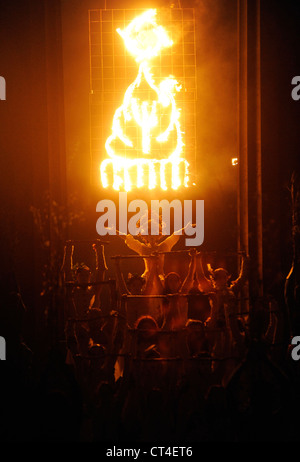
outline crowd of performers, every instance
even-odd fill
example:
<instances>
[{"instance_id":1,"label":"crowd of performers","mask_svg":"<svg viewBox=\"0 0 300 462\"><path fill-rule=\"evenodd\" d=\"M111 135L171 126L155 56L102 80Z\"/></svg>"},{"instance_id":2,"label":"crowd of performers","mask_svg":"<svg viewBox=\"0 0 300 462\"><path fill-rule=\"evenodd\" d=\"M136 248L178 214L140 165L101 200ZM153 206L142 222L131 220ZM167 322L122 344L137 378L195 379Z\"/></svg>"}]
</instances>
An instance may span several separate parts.
<instances>
[{"instance_id":1,"label":"crowd of performers","mask_svg":"<svg viewBox=\"0 0 300 462\"><path fill-rule=\"evenodd\" d=\"M193 384L197 383L197 393L204 396L213 385L220 385L226 381L243 358L247 347L248 326L247 319L240 311L240 296L242 288L247 282L249 259L248 255L242 255L239 276L233 281L225 268L212 269L206 261L206 256L195 249L187 249L185 254L188 261L188 269L184 279L176 272L165 273L164 256L177 254L172 249L180 237L180 233L175 233L167 237L147 235L137 236L119 234L130 249L134 251L133 255L111 257L115 276L114 280L106 279L107 267L105 256L105 245L99 240L93 244L96 262L96 273L93 279L91 270L83 264L72 274L74 242L66 242L63 269L66 292L66 317L65 330L68 353L67 361L75 366L79 378L90 397L102 383L114 384L120 381L129 387L136 397L139 391L162 390L169 392L192 378ZM145 266L143 274L126 277L122 270L125 258L143 258ZM276 332L276 323L270 312L269 322L263 334L266 341L272 343ZM109 311L103 309L101 295L105 285L110 287Z\"/></svg>"},{"instance_id":2,"label":"crowd of performers","mask_svg":"<svg viewBox=\"0 0 300 462\"><path fill-rule=\"evenodd\" d=\"M7 373L3 375L0 390L3 397L0 408L3 417L1 431L4 440L81 441L174 441L210 441L273 440L298 439L297 411L300 406L299 384L300 375L297 361L287 361L289 342L283 342L282 306L273 299L263 300L263 309L253 306L243 308L249 270L249 256L240 254L240 265L237 278L233 281L226 268L213 269L211 256L196 249L172 250L180 238L180 232L169 236L119 235L130 250L126 255L106 257L107 242L100 240L87 243L95 258L95 272L83 263L74 265L75 255L83 243L78 241L66 241L62 270L65 304L62 341L55 342L46 357L27 347L22 338L23 324L26 311L16 284L3 278L1 286L0 334L7 340ZM126 273L136 261L145 265L138 275Z\"/></svg>"},{"instance_id":3,"label":"crowd of performers","mask_svg":"<svg viewBox=\"0 0 300 462\"><path fill-rule=\"evenodd\" d=\"M39 359L22 343L19 317L15 313L23 313L18 292L9 290L4 300L0 334L7 340L8 365L16 364L18 370L6 375L1 386L2 396L11 396L0 404L4 417L1 429L4 438L13 440L72 441L155 442L236 441L268 437L283 438L282 433L296 428L290 418L290 407L300 403L291 392L284 375L255 344L248 341L254 337L247 310L241 310L241 292L247 283L249 260L247 255L242 256L238 276L234 281L225 268L213 269L207 262L214 263L207 254L196 249L172 250L180 238L180 232L169 235L118 235L131 251L125 255L106 257L107 242L100 240L89 242L89 253L95 256L95 271L91 270L86 264L74 264L83 242L66 241L62 270L65 304L62 340L54 344L46 358L39 354ZM270 302L265 309L266 318L258 320L256 334L258 345L273 344L280 323L274 306ZM138 261L141 274L127 274L128 269ZM16 429L16 414L20 425Z\"/></svg>"}]
</instances>

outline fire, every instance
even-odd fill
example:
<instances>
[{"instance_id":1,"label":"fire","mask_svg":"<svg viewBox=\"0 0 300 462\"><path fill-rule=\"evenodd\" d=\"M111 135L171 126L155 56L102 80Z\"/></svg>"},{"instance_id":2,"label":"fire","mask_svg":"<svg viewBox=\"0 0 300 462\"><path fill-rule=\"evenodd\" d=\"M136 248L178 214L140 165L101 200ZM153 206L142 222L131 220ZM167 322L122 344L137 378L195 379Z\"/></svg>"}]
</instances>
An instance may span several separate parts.
<instances>
[{"instance_id":1,"label":"fire","mask_svg":"<svg viewBox=\"0 0 300 462\"><path fill-rule=\"evenodd\" d=\"M164 28L156 24L156 9L151 9L136 17L122 32L119 28L117 31L123 39L127 49L135 59L139 66L137 77L126 90L122 104L115 112L112 125L112 134L106 139L105 147L109 158L103 161L100 168L102 185L106 187L111 186L116 190L130 191L134 186L152 189L158 186L166 190L170 184L173 189L178 189L181 185L188 186L188 162L181 155L184 146L183 135L180 126L180 110L176 107L175 94L181 90L181 85L171 76L164 79L157 85L151 72L150 60L158 55L163 48L172 46L172 42Z\"/></svg>"},{"instance_id":2,"label":"fire","mask_svg":"<svg viewBox=\"0 0 300 462\"><path fill-rule=\"evenodd\" d=\"M169 38L164 28L156 24L156 10L151 8L133 20L124 31L117 29L117 31L123 39L128 50L135 58L137 62L148 60L158 55L162 48L171 46L174 43Z\"/></svg>"}]
</instances>

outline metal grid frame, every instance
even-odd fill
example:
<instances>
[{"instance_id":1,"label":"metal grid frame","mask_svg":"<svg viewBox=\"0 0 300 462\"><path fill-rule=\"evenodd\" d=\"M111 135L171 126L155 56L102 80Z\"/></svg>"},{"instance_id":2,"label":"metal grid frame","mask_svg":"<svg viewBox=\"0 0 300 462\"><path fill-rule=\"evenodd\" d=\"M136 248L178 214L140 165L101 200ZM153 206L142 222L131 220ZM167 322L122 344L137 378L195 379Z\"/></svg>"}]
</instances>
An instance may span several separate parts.
<instances>
[{"instance_id":1,"label":"metal grid frame","mask_svg":"<svg viewBox=\"0 0 300 462\"><path fill-rule=\"evenodd\" d=\"M138 67L133 57L127 52L123 40L116 31L117 27L123 29L137 16L146 9L98 9L89 11L89 48L90 70L90 144L91 166L91 180L93 184L99 185L100 181L99 172L100 163L108 156L105 150L105 143L107 138L111 133L112 122L115 111L122 103L125 91L136 78ZM176 94L176 104L181 110L180 120L181 129L184 134L184 156L190 164L191 172L196 164L196 104L197 98L196 61L195 18L194 8L162 8L157 10L157 23L164 26L174 43L172 47L163 50L159 56L151 61L151 71L156 82L172 74L178 82L182 84L182 90Z\"/></svg>"}]
</instances>

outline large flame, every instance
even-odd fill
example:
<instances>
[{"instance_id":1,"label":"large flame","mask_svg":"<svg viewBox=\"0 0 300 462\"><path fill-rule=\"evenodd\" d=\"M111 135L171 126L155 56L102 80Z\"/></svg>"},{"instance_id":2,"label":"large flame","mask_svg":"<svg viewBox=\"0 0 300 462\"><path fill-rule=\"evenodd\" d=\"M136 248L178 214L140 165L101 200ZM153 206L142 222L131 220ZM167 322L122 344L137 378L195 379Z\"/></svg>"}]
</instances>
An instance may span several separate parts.
<instances>
[{"instance_id":1,"label":"large flame","mask_svg":"<svg viewBox=\"0 0 300 462\"><path fill-rule=\"evenodd\" d=\"M160 53L161 49L173 45L163 27L156 24L156 10L151 9L134 19L123 31L117 30L123 39L128 50L134 57L139 66L138 74L134 82L130 84L125 93L123 103L114 113L112 128L112 134L108 137L105 146L109 158L103 161L100 168L102 185L106 187L111 186L117 190L123 188L127 191L131 190L133 186L152 189L159 185L164 190L168 189L167 170L170 170L171 180L171 187L176 190L180 185L188 186L188 162L181 155L184 146L180 123L180 111L176 106L174 94L182 89L173 76L166 78L156 86L151 70L149 61ZM133 136L133 126L138 132L138 136Z\"/></svg>"}]
</instances>

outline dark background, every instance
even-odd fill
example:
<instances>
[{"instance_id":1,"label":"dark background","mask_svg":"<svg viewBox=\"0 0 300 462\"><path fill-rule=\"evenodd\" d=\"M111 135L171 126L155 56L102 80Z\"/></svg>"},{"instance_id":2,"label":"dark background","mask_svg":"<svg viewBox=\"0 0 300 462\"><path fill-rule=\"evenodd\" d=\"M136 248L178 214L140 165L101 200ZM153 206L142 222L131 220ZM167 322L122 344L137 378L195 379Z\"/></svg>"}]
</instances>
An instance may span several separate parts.
<instances>
[{"instance_id":1,"label":"dark background","mask_svg":"<svg viewBox=\"0 0 300 462\"><path fill-rule=\"evenodd\" d=\"M0 0L0 74L6 79L8 100L0 102L0 151L1 161L0 250L1 274L11 270L15 272L27 310L26 340L30 347L40 346L45 330L49 329L49 299L40 295L50 280L55 284L63 240L67 238L96 239L96 202L106 197L102 190L91 186L89 178L89 115L88 8L104 8L104 2L80 1L48 1L26 0L18 2ZM299 135L300 103L291 99L291 79L300 73L300 45L299 41L300 9L297 1L274 2L261 0L262 102L262 155L264 282L266 292L281 284L289 271L292 258L290 184L292 172L299 169L300 139ZM236 76L236 2L221 0L193 2L181 1L181 7L195 7L197 12L198 114L198 183L192 199L205 199L205 241L202 248L221 252L236 251L236 170L231 165L231 158L237 154ZM113 237L108 252L108 264L111 272L110 254L127 252L124 243ZM115 2L109 4L109 8L168 6L165 2L127 4ZM43 228L35 226L31 207L41 211L44 224ZM233 272L237 270L235 260L227 262ZM88 258L84 248L78 258ZM55 225L55 217L59 217L59 227Z\"/></svg>"}]
</instances>

